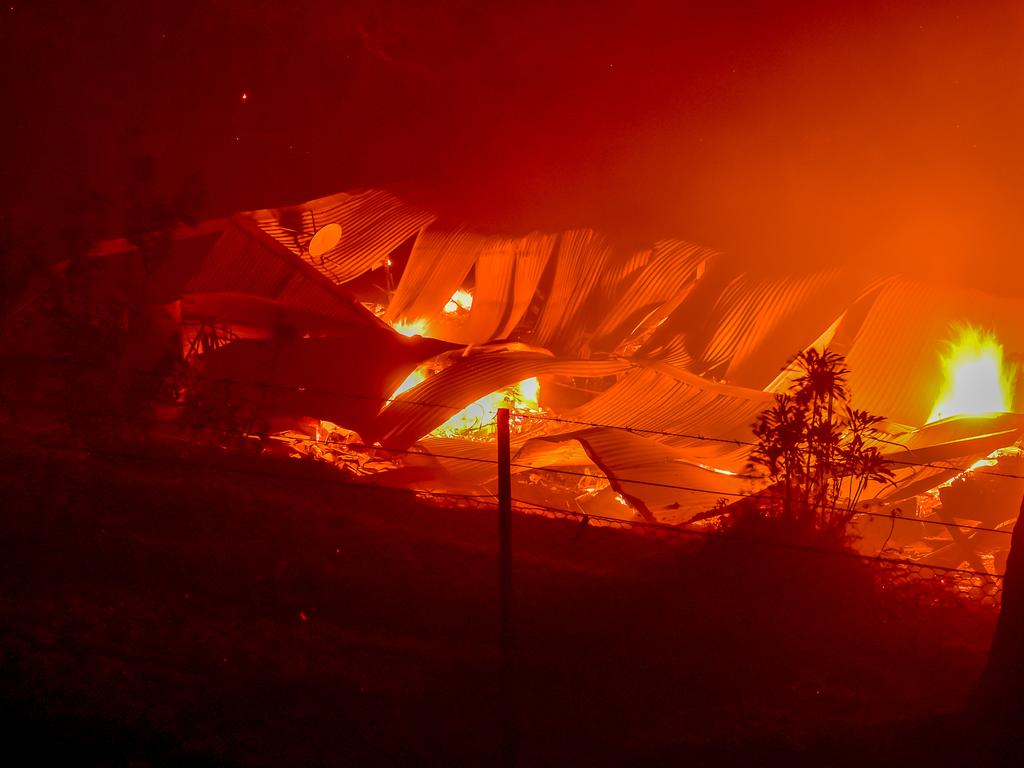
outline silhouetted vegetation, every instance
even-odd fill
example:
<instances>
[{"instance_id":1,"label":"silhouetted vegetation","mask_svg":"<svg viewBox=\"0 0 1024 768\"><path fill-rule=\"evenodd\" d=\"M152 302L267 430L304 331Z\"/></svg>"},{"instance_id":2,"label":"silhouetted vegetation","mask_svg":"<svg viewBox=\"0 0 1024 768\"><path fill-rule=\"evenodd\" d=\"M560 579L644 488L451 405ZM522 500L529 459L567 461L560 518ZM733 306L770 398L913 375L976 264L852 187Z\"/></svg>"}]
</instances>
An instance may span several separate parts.
<instances>
[{"instance_id":1,"label":"silhouetted vegetation","mask_svg":"<svg viewBox=\"0 0 1024 768\"><path fill-rule=\"evenodd\" d=\"M0 647L7 672L0 707L42 732L37 739L12 731L13 744L61 752L44 765L254 765L496 765L497 549L493 512L483 505L336 481L336 469L280 456L211 450L184 457L170 445L80 453L0 445L0 464L8 475L0 550L0 594L9 595ZM518 707L528 765L941 765L957 736L979 738L961 718L949 732L908 741L894 761L891 725L955 709L980 670L994 617L984 605L954 598L946 580L908 572L877 590L867 561L719 538L711 549L693 536L660 536L518 513L513 522ZM566 717L583 700L587 717ZM75 749L100 752L87 762ZM802 755L820 740L819 755Z\"/></svg>"},{"instance_id":2,"label":"silhouetted vegetation","mask_svg":"<svg viewBox=\"0 0 1024 768\"><path fill-rule=\"evenodd\" d=\"M756 517L775 521L781 529L838 543L846 539L848 525L868 482L889 482L892 473L873 439L883 418L851 406L847 383L848 369L842 356L826 349L820 353L812 349L801 353L794 360L795 374L788 392L776 395L774 404L761 414L752 427L757 443L751 455L751 470L762 472L773 482L769 492L758 496L758 505L742 505L738 519Z\"/></svg>"},{"instance_id":3,"label":"silhouetted vegetation","mask_svg":"<svg viewBox=\"0 0 1024 768\"><path fill-rule=\"evenodd\" d=\"M180 224L196 225L202 200L201 185L192 178L176 189L166 190L159 184L153 158L144 157L132 163L125 203L110 203L85 185L67 202L72 208L55 242L35 249L4 247L4 274L16 279L16 287L3 292L4 332L0 351L9 357L0 386L15 402L28 399L37 405L45 404L72 432L100 437L113 428L112 413L131 417L148 413L157 403L175 399L173 376L182 362L179 331L158 297L151 295L149 280L171 254L174 233ZM103 220L117 212L133 250L99 257L92 251L104 235Z\"/></svg>"}]
</instances>

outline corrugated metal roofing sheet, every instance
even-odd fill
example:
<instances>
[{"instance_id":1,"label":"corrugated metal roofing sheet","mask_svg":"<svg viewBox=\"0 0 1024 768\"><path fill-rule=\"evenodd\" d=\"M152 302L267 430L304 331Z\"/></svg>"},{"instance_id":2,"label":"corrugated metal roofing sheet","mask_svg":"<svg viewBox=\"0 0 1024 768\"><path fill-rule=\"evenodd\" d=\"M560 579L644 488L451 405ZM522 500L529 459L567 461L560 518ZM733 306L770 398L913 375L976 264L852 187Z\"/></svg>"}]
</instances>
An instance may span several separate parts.
<instances>
[{"instance_id":1,"label":"corrugated metal roofing sheet","mask_svg":"<svg viewBox=\"0 0 1024 768\"><path fill-rule=\"evenodd\" d=\"M535 351L498 349L479 351L459 359L453 364L400 395L381 412L377 425L377 438L382 445L404 449L442 424L455 413L484 396L530 377L545 375L605 376L626 371L631 365L621 360L580 361L560 359Z\"/></svg>"},{"instance_id":2,"label":"corrugated metal roofing sheet","mask_svg":"<svg viewBox=\"0 0 1024 768\"><path fill-rule=\"evenodd\" d=\"M532 233L520 238L492 238L481 252L475 267L475 283L472 308L465 328L454 332L451 338L466 343L480 343L497 338L506 338L519 323L535 296L539 282L551 257L557 239L557 235Z\"/></svg>"},{"instance_id":3,"label":"corrugated metal roofing sheet","mask_svg":"<svg viewBox=\"0 0 1024 768\"><path fill-rule=\"evenodd\" d=\"M852 318L849 323L855 328L840 328L839 333L854 336L847 352L850 388L857 406L906 424L921 425L928 419L942 384L940 355L953 337L953 325L967 323L994 331L1005 348L1008 361L1024 359L1024 300L991 296L973 291L925 284L900 278L892 280L871 294L873 300L861 318Z\"/></svg>"},{"instance_id":4,"label":"corrugated metal roofing sheet","mask_svg":"<svg viewBox=\"0 0 1024 768\"><path fill-rule=\"evenodd\" d=\"M238 293L276 300L288 305L334 318L377 327L381 323L367 310L347 296L344 291L311 269L290 252L279 249L267 243L267 236L243 217L235 217L184 286L184 293Z\"/></svg>"},{"instance_id":5,"label":"corrugated metal roofing sheet","mask_svg":"<svg viewBox=\"0 0 1024 768\"><path fill-rule=\"evenodd\" d=\"M613 248L605 237L589 229L564 232L558 243L553 281L548 295L545 299L537 322L530 336L530 342L568 356L577 356L596 323L582 312L591 293L599 284L606 265L613 257Z\"/></svg>"},{"instance_id":6,"label":"corrugated metal roofing sheet","mask_svg":"<svg viewBox=\"0 0 1024 768\"><path fill-rule=\"evenodd\" d=\"M749 479L717 472L693 462L685 452L668 445L620 430L604 429L586 429L547 440L576 440L583 446L589 456L608 478L613 488L629 501L641 517L648 520L674 524L681 523L714 506L718 498L734 501L734 495L754 487Z\"/></svg>"},{"instance_id":7,"label":"corrugated metal roofing sheet","mask_svg":"<svg viewBox=\"0 0 1024 768\"><path fill-rule=\"evenodd\" d=\"M488 240L485 236L460 229L429 228L418 235L397 288L386 310L385 317L388 321L436 318L455 290L460 287Z\"/></svg>"},{"instance_id":8,"label":"corrugated metal roofing sheet","mask_svg":"<svg viewBox=\"0 0 1024 768\"><path fill-rule=\"evenodd\" d=\"M646 252L647 258L640 269L616 286L619 290L607 297L605 313L594 334L594 348L614 348L623 342L632 332L639 321L667 303L680 304L697 283L709 262L718 255L711 249L677 240L663 240L655 244L653 250Z\"/></svg>"},{"instance_id":9,"label":"corrugated metal roofing sheet","mask_svg":"<svg viewBox=\"0 0 1024 768\"><path fill-rule=\"evenodd\" d=\"M629 372L610 388L573 412L568 418L601 424L643 430L670 432L746 441L751 437L750 427L757 415L770 404L772 396L768 393L708 381L686 371L667 366L637 368ZM652 439L684 446L700 445L709 455L726 453L736 447L727 443L654 435Z\"/></svg>"},{"instance_id":10,"label":"corrugated metal roofing sheet","mask_svg":"<svg viewBox=\"0 0 1024 768\"><path fill-rule=\"evenodd\" d=\"M336 194L290 208L258 210L245 214L279 246L294 254L337 284L343 284L374 268L381 266L390 252L435 220L435 215L404 202L390 192L383 190L369 190L364 192ZM314 256L309 253L308 244L313 235L327 224L338 224L342 230L341 240L325 254Z\"/></svg>"}]
</instances>

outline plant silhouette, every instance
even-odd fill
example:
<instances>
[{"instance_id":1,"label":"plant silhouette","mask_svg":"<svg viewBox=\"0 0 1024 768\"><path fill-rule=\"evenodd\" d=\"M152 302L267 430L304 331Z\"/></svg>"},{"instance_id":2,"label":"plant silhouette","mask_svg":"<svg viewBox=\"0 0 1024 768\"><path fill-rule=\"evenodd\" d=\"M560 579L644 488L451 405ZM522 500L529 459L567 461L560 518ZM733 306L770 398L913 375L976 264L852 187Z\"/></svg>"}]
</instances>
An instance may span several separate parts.
<instances>
[{"instance_id":1,"label":"plant silhouette","mask_svg":"<svg viewBox=\"0 0 1024 768\"><path fill-rule=\"evenodd\" d=\"M845 538L848 524L868 483L892 481L893 473L874 441L883 418L852 407L847 382L849 371L841 354L825 350L821 352L812 349L801 353L792 361L796 372L788 392L776 395L774 403L759 416L752 429L758 443L751 455L751 471L762 471L772 482L771 490L759 498L758 514L779 520L785 526L839 540Z\"/></svg>"}]
</instances>

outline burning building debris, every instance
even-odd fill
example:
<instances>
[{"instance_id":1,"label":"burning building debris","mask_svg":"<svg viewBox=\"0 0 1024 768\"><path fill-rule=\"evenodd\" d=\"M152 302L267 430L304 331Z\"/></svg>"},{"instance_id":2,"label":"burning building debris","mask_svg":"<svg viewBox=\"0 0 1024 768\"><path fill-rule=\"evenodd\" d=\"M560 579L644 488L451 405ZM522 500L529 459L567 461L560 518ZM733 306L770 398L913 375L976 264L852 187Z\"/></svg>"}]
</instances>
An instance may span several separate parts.
<instances>
[{"instance_id":1,"label":"burning building debris","mask_svg":"<svg viewBox=\"0 0 1024 768\"><path fill-rule=\"evenodd\" d=\"M1019 301L980 296L896 277L864 282L839 269L787 279L758 277L737 270L723 254L685 242L665 239L641 250L625 249L590 229L499 238L443 226L432 215L385 191L333 195L295 208L249 212L174 233L167 256L149 270L132 267L139 253L125 241L103 243L88 260L97 285L141 297L177 334L188 381L178 396L179 418L217 404L250 414L245 427L296 455L333 463L378 482L424 490L493 492L496 475L493 440L495 414L502 405L513 409L513 460L518 495L533 503L613 517L699 525L736 499L762 490L768 480L748 472L752 423L793 380L787 364L795 350L830 348L846 356L853 405L885 416L876 443L891 463L893 481L867 484L854 518L865 551L886 547L937 564L995 568L1009 540L985 533L1012 525L1021 488L1009 480L995 496L987 478L1019 463L1024 417L1017 413L1016 356L1024 347ZM158 373L154 356L141 347L120 361L121 377ZM921 525L931 519L945 523L938 531ZM26 332L27 353L41 351Z\"/></svg>"}]
</instances>

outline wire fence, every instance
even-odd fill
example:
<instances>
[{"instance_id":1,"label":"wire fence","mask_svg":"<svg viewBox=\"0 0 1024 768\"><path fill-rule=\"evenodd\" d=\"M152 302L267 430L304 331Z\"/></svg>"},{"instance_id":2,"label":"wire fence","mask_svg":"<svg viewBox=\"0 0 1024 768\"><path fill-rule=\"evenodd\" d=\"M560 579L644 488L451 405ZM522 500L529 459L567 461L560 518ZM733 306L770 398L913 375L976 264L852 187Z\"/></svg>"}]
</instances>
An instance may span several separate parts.
<instances>
[{"instance_id":1,"label":"wire fence","mask_svg":"<svg viewBox=\"0 0 1024 768\"><path fill-rule=\"evenodd\" d=\"M257 382L221 377L212 377L190 369L183 377L190 381L232 386L256 387L260 389L283 390L295 393L321 394L334 397L376 402L385 407L396 398L353 393L335 389L325 389L269 382ZM518 417L527 420L659 435L753 447L755 442L690 433L674 432L570 419L526 411L518 411ZM116 368L98 363L90 364L59 358L0 353L0 357L32 363L50 363L166 379L171 374L120 366ZM617 481L638 485L712 495L718 497L744 498L750 495L744 492L718 490L663 482L640 478L616 476ZM930 519L918 519L914 521L941 527L989 532L1001 535L1010 535L1010 530L981 526L975 526ZM953 464L941 464L933 462L911 462L887 458L888 463L910 467L938 469L958 473L964 472L966 468ZM585 477L590 475L573 470L514 463L513 468L533 471ZM403 398L403 403L433 408L442 408L456 412L464 408L467 404L442 403ZM402 454L423 452L389 445L349 443L353 448L380 449ZM432 452L437 457L476 463L496 463L496 459L489 459ZM981 473L986 477L1024 480L1024 475L986 470ZM857 510L857 516L891 519L892 515L868 510ZM811 505L817 509L832 511L840 510L837 505Z\"/></svg>"},{"instance_id":2,"label":"wire fence","mask_svg":"<svg viewBox=\"0 0 1024 768\"><path fill-rule=\"evenodd\" d=\"M839 557L894 567L912 568L937 574L949 574L958 580L970 579L972 584L1003 579L1003 575L935 565L923 566L911 560L870 556L848 551L749 537L717 531L686 528L665 523L631 520L564 509L527 500L513 498L519 512L557 519L572 520L582 524L624 529L653 535L660 539L695 538L741 543L832 557ZM299 480L372 492L470 502L482 508L496 509L497 497L492 494L471 494L432 491L389 486L321 474L297 475L293 472L273 472L262 468L258 470L181 456L118 450L90 445L86 447L63 441L50 441L5 435L3 439L5 443L56 451L75 453L85 452L90 455L121 460L182 466L198 470L208 470L292 481Z\"/></svg>"},{"instance_id":3,"label":"wire fence","mask_svg":"<svg viewBox=\"0 0 1024 768\"><path fill-rule=\"evenodd\" d=\"M211 376L194 369L183 372L163 372L97 362L93 363L65 358L15 354L8 352L0 352L0 358L31 363L44 363L164 379L178 375L189 381L309 394L373 402L381 406L380 410L400 398L402 404L450 410L455 414L473 403L445 403L410 398L406 394L386 396L352 392L338 389L328 389L268 381L258 381ZM619 425L560 417L549 414L518 410L516 415L526 420L614 430L637 434L643 434L725 444L741 447L757 447L754 441L695 433L660 430L630 425ZM936 469L963 473L964 468L958 465L933 462L914 462L887 457L886 462L900 466ZM1024 474L994 472L985 470L984 475L991 477L1024 480Z\"/></svg>"},{"instance_id":4,"label":"wire fence","mask_svg":"<svg viewBox=\"0 0 1024 768\"><path fill-rule=\"evenodd\" d=\"M1003 574L968 569L922 564L909 559L867 555L851 552L807 546L772 540L747 538L718 530L700 529L644 520L630 520L564 509L516 498L516 508L521 513L577 521L580 525L621 528L668 541L682 538L700 538L801 551L822 556L855 558L871 566L889 591L919 592L926 603L938 600L967 600L985 605L999 604ZM199 462L187 457L148 456L144 453L113 450L107 447L37 439L7 431L6 441L52 450L86 450L92 454L122 460L151 460L233 472L247 472L244 468ZM214 434L238 444L255 439L338 448L338 441L281 435L258 435L241 428L206 424L187 426L191 438L200 433ZM537 421L619 430L747 446L752 442L676 432L667 432L561 418L547 414L527 413L525 417ZM115 374L124 373L165 378L170 374L58 358L0 353L0 357L31 365L70 366ZM185 379L231 386L281 388L379 402L383 408L392 399L361 394L205 376L199 371L184 372ZM162 419L150 414L114 412L108 407L84 408L77 406L78 415L157 428L161 426L182 429L181 419ZM747 494L660 482L642 478L616 477L617 482L725 497L743 498ZM430 491L413 491L421 497L493 508L497 498L491 494L465 494ZM374 484L366 481L312 475L307 479L378 492L408 494L410 490ZM354 441L340 443L348 449L390 456L424 455L423 449L390 447ZM966 532L981 532L1010 536L1011 530L930 519L914 519L917 523ZM514 468L580 478L594 476L578 470L513 462ZM0 390L6 407L53 410L54 404L45 400L17 399ZM432 452L427 455L442 459L497 465L498 459ZM460 411L463 405L435 403L406 398L404 403ZM954 465L904 462L911 466L963 471ZM1024 479L1024 474L985 472L985 476ZM893 515L865 510L857 515L894 519Z\"/></svg>"},{"instance_id":5,"label":"wire fence","mask_svg":"<svg viewBox=\"0 0 1024 768\"><path fill-rule=\"evenodd\" d=\"M327 448L343 448L406 456L423 456L497 467L499 459L446 453L436 450L426 451L422 449L391 447L351 440L340 443L336 441L311 437L298 437L276 434L267 438L275 441L318 445ZM749 499L749 494L741 492L670 483L619 475L613 477L617 483L703 494L717 498ZM175 427L183 426L178 419L162 419L142 414L129 415L113 414L106 410L80 408L77 415L110 418L124 422ZM1012 530L923 518L915 518L912 522L944 528L964 531L993 533L1002 536L1012 536ZM517 470L591 479L594 475L580 470L513 462L509 466ZM245 431L200 424L189 429L214 433L234 438L238 441L253 435ZM854 517L880 518L891 521L904 519L891 514L866 510L853 512ZM7 404L30 409L49 410L48 406L30 401L5 398ZM836 505L810 504L809 508L833 512L842 511L842 507Z\"/></svg>"}]
</instances>

